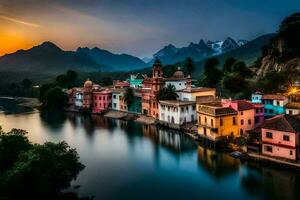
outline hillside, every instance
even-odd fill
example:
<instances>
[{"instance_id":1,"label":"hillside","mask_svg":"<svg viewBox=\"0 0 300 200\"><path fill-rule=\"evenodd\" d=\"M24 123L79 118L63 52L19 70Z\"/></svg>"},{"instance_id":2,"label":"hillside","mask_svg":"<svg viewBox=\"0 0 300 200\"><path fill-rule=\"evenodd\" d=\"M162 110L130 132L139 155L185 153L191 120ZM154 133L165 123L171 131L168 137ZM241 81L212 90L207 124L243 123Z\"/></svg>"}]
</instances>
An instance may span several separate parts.
<instances>
[{"instance_id":1,"label":"hillside","mask_svg":"<svg viewBox=\"0 0 300 200\"><path fill-rule=\"evenodd\" d=\"M34 47L28 50L20 50L14 53L5 55L0 58L0 72L42 72L45 74L54 74L63 73L70 69L78 71L101 71L109 69L107 66L99 64L95 61L88 55L76 52L68 51L64 51L51 42L45 42L40 45Z\"/></svg>"},{"instance_id":2,"label":"hillside","mask_svg":"<svg viewBox=\"0 0 300 200\"><path fill-rule=\"evenodd\" d=\"M108 66L112 66L115 69L126 71L130 70L139 69L146 67L146 63L142 60L136 57L126 54L115 54L103 49L101 49L96 47L91 49L86 47L84 48L78 48L76 52L81 53L83 53L89 56L95 60L98 64L103 64Z\"/></svg>"}]
</instances>

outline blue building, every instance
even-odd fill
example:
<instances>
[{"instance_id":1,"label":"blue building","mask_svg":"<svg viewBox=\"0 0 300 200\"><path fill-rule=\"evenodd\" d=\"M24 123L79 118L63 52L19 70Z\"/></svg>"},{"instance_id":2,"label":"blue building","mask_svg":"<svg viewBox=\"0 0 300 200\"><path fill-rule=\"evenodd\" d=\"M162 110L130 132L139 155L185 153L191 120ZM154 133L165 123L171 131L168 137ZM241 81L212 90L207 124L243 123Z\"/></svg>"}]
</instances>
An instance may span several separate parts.
<instances>
[{"instance_id":1,"label":"blue building","mask_svg":"<svg viewBox=\"0 0 300 200\"><path fill-rule=\"evenodd\" d=\"M285 114L285 106L288 102L288 98L282 95L266 94L268 95L262 95L262 97L261 99L265 109L265 117L268 118L273 117L280 114Z\"/></svg>"},{"instance_id":2,"label":"blue building","mask_svg":"<svg viewBox=\"0 0 300 200\"><path fill-rule=\"evenodd\" d=\"M257 93L253 93L251 96L251 102L254 103L262 103L262 98L263 94L259 92L255 92Z\"/></svg>"}]
</instances>

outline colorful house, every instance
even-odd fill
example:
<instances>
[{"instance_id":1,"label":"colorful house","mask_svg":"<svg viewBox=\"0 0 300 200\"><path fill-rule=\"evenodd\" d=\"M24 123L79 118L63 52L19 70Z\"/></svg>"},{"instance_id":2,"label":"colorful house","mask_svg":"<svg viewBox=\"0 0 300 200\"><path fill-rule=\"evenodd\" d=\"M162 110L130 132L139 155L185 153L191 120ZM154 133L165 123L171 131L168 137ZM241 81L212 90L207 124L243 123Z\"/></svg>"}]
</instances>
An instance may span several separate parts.
<instances>
[{"instance_id":1,"label":"colorful house","mask_svg":"<svg viewBox=\"0 0 300 200\"><path fill-rule=\"evenodd\" d=\"M294 160L299 160L300 150L299 140L300 134L300 115L295 116L285 115L279 115L265 121L262 126L262 154L265 155L280 158Z\"/></svg>"},{"instance_id":2,"label":"colorful house","mask_svg":"<svg viewBox=\"0 0 300 200\"><path fill-rule=\"evenodd\" d=\"M238 123L239 132L238 130L239 136L242 136L246 134L246 132L251 130L254 129L255 125L255 114L256 108L252 103L245 100L234 100L234 101L226 99L224 100L222 100L222 106L225 107L229 107L237 111L238 115Z\"/></svg>"},{"instance_id":3,"label":"colorful house","mask_svg":"<svg viewBox=\"0 0 300 200\"><path fill-rule=\"evenodd\" d=\"M78 109L82 108L83 104L83 93L81 89L77 89L79 90L76 90L75 95L75 101L74 103L75 107L79 108Z\"/></svg>"},{"instance_id":4,"label":"colorful house","mask_svg":"<svg viewBox=\"0 0 300 200\"><path fill-rule=\"evenodd\" d=\"M163 88L164 84L163 72L161 63L158 59L154 62L152 72L152 78L145 78L143 82L142 97L142 114L158 119L159 117L159 110L158 101L156 97L156 96L161 88Z\"/></svg>"},{"instance_id":5,"label":"colorful house","mask_svg":"<svg viewBox=\"0 0 300 200\"><path fill-rule=\"evenodd\" d=\"M286 114L293 115L299 115L300 113L300 103L296 102L289 102L291 103L287 103L284 107L285 107Z\"/></svg>"},{"instance_id":6,"label":"colorful house","mask_svg":"<svg viewBox=\"0 0 300 200\"><path fill-rule=\"evenodd\" d=\"M264 121L264 115L265 117L264 108L264 104L258 103L253 103L253 104L255 107L254 123L255 124L254 128L255 128L261 125Z\"/></svg>"},{"instance_id":7,"label":"colorful house","mask_svg":"<svg viewBox=\"0 0 300 200\"><path fill-rule=\"evenodd\" d=\"M142 95L141 90L135 89L134 92L134 100L132 104L128 106L128 110L129 112L138 113L142 113Z\"/></svg>"},{"instance_id":8,"label":"colorful house","mask_svg":"<svg viewBox=\"0 0 300 200\"><path fill-rule=\"evenodd\" d=\"M113 89L112 92L112 109L115 110L121 110L120 104L120 100L123 96L125 92L125 89Z\"/></svg>"},{"instance_id":9,"label":"colorful house","mask_svg":"<svg viewBox=\"0 0 300 200\"><path fill-rule=\"evenodd\" d=\"M238 112L233 109L229 107L222 107L222 104L219 102L211 102L213 103L197 104L198 133L199 137L207 139L211 141L217 142L229 137L239 137L238 122Z\"/></svg>"},{"instance_id":10,"label":"colorful house","mask_svg":"<svg viewBox=\"0 0 300 200\"><path fill-rule=\"evenodd\" d=\"M82 107L84 111L90 111L92 107L93 100L92 96L93 86L92 80L91 82L89 79L84 83L83 94L83 100Z\"/></svg>"},{"instance_id":11,"label":"colorful house","mask_svg":"<svg viewBox=\"0 0 300 200\"><path fill-rule=\"evenodd\" d=\"M185 123L196 121L196 104L194 101L190 101L170 100L162 100L164 101L159 101L159 122L162 124L169 126L173 128L179 128L179 126Z\"/></svg>"},{"instance_id":12,"label":"colorful house","mask_svg":"<svg viewBox=\"0 0 300 200\"><path fill-rule=\"evenodd\" d=\"M251 97L251 102L256 103L262 103L262 99L263 95L261 92L256 92L252 94Z\"/></svg>"},{"instance_id":13,"label":"colorful house","mask_svg":"<svg viewBox=\"0 0 300 200\"><path fill-rule=\"evenodd\" d=\"M92 113L101 113L107 110L111 107L112 99L112 91L109 89L107 88L103 90L97 90L93 91L92 95L93 101Z\"/></svg>"},{"instance_id":14,"label":"colorful house","mask_svg":"<svg viewBox=\"0 0 300 200\"><path fill-rule=\"evenodd\" d=\"M284 107L288 102L288 98L282 95L272 94L267 94L262 96L262 103L264 104L265 112L265 117L268 118L273 117L280 114L285 114L285 107Z\"/></svg>"}]
</instances>

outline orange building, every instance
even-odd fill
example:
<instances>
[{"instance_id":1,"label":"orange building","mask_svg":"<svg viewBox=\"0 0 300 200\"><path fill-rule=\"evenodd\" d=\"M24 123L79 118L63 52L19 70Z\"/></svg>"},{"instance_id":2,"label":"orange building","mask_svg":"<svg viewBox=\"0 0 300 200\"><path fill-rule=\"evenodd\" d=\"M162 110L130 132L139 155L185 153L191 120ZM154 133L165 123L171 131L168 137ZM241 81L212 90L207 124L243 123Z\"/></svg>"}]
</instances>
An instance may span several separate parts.
<instances>
[{"instance_id":1,"label":"orange building","mask_svg":"<svg viewBox=\"0 0 300 200\"><path fill-rule=\"evenodd\" d=\"M142 99L142 114L149 116L151 116L157 119L158 119L159 115L159 110L158 101L156 97L160 89L164 87L164 83L163 72L161 63L158 59L154 62L152 72L152 78L145 78L143 82Z\"/></svg>"}]
</instances>

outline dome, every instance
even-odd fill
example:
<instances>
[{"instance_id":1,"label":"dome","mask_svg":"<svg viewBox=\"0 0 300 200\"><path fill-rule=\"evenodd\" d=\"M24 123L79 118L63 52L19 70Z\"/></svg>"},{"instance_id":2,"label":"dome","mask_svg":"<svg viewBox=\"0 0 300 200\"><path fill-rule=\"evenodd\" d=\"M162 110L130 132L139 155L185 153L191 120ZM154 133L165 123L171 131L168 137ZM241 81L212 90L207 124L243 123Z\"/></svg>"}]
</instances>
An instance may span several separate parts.
<instances>
[{"instance_id":1,"label":"dome","mask_svg":"<svg viewBox=\"0 0 300 200\"><path fill-rule=\"evenodd\" d=\"M92 88L93 84L91 80L90 82L89 78L86 82L85 80L84 87L87 88Z\"/></svg>"},{"instance_id":2,"label":"dome","mask_svg":"<svg viewBox=\"0 0 300 200\"><path fill-rule=\"evenodd\" d=\"M173 77L178 78L184 78L184 74L183 71L180 70L180 67L178 67L178 69L173 75Z\"/></svg>"}]
</instances>

